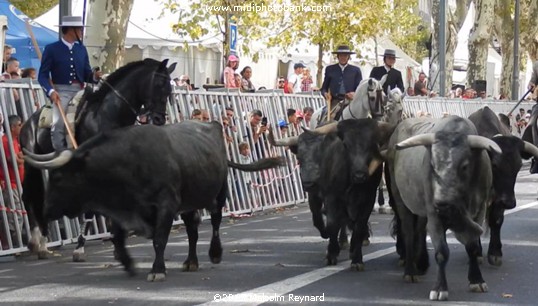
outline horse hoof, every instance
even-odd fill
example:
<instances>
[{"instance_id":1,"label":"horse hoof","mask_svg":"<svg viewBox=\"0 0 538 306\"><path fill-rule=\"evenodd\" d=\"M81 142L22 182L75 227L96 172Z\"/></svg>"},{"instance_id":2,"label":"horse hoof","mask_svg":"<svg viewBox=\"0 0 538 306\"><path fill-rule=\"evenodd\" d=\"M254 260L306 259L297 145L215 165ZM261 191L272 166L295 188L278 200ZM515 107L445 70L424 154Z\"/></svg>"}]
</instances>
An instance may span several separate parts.
<instances>
[{"instance_id":1,"label":"horse hoof","mask_svg":"<svg viewBox=\"0 0 538 306\"><path fill-rule=\"evenodd\" d=\"M362 241L362 246L369 246L370 244L370 240L367 238Z\"/></svg>"},{"instance_id":2,"label":"horse hoof","mask_svg":"<svg viewBox=\"0 0 538 306\"><path fill-rule=\"evenodd\" d=\"M73 262L84 262L86 261L86 257L85 253L73 253Z\"/></svg>"},{"instance_id":3,"label":"horse hoof","mask_svg":"<svg viewBox=\"0 0 538 306\"><path fill-rule=\"evenodd\" d=\"M502 264L502 256L488 255L488 262L490 265L497 266L501 266Z\"/></svg>"},{"instance_id":4,"label":"horse hoof","mask_svg":"<svg viewBox=\"0 0 538 306\"><path fill-rule=\"evenodd\" d=\"M166 280L166 274L164 273L149 273L147 277L147 281L150 282L161 282Z\"/></svg>"},{"instance_id":5,"label":"horse hoof","mask_svg":"<svg viewBox=\"0 0 538 306\"><path fill-rule=\"evenodd\" d=\"M418 283L419 281L419 279L417 275L404 275L404 281L408 283Z\"/></svg>"},{"instance_id":6,"label":"horse hoof","mask_svg":"<svg viewBox=\"0 0 538 306\"><path fill-rule=\"evenodd\" d=\"M39 260L44 259L48 259L49 257L49 251L47 250L40 250L42 251L38 251L37 255Z\"/></svg>"},{"instance_id":7,"label":"horse hoof","mask_svg":"<svg viewBox=\"0 0 538 306\"><path fill-rule=\"evenodd\" d=\"M365 266L364 263L352 263L351 266L351 270L353 271L357 271L361 272L365 270Z\"/></svg>"},{"instance_id":8,"label":"horse hoof","mask_svg":"<svg viewBox=\"0 0 538 306\"><path fill-rule=\"evenodd\" d=\"M192 272L197 271L199 267L198 262L192 261L186 261L183 264L183 268L181 269L185 272Z\"/></svg>"},{"instance_id":9,"label":"horse hoof","mask_svg":"<svg viewBox=\"0 0 538 306\"><path fill-rule=\"evenodd\" d=\"M448 300L448 291L441 291L431 290L430 292L429 299L433 301L444 301Z\"/></svg>"},{"instance_id":10,"label":"horse hoof","mask_svg":"<svg viewBox=\"0 0 538 306\"><path fill-rule=\"evenodd\" d=\"M221 262L222 258L223 257L210 257L210 261L214 264L219 264Z\"/></svg>"},{"instance_id":11,"label":"horse hoof","mask_svg":"<svg viewBox=\"0 0 538 306\"><path fill-rule=\"evenodd\" d=\"M337 265L337 258L335 257L327 257L326 260L326 264L329 266L333 265Z\"/></svg>"},{"instance_id":12,"label":"horse hoof","mask_svg":"<svg viewBox=\"0 0 538 306\"><path fill-rule=\"evenodd\" d=\"M471 284L469 286L471 292L481 293L488 292L488 287L486 283L485 282L481 282L483 283Z\"/></svg>"}]
</instances>

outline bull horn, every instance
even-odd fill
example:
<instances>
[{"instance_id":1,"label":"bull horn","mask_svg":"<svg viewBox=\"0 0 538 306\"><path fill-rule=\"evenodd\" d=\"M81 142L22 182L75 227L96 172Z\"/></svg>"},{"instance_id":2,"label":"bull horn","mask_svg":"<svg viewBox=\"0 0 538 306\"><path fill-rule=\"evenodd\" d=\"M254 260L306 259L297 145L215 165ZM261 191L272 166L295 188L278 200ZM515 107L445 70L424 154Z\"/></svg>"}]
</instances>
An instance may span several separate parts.
<instances>
[{"instance_id":1,"label":"bull horn","mask_svg":"<svg viewBox=\"0 0 538 306\"><path fill-rule=\"evenodd\" d=\"M64 165L72 159L73 153L71 150L63 150L58 156L51 160L45 161L41 161L32 159L30 156L23 156L24 160L32 166L36 168L43 169L53 169L58 168Z\"/></svg>"},{"instance_id":2,"label":"bull horn","mask_svg":"<svg viewBox=\"0 0 538 306\"><path fill-rule=\"evenodd\" d=\"M372 176L377 169L383 162L381 159L377 158L373 158L369 165L368 170L369 176Z\"/></svg>"},{"instance_id":3,"label":"bull horn","mask_svg":"<svg viewBox=\"0 0 538 306\"><path fill-rule=\"evenodd\" d=\"M489 151L494 151L502 155L502 151L500 147L495 142L488 138L482 136L474 135L468 135L468 141L471 148L488 150Z\"/></svg>"},{"instance_id":4,"label":"bull horn","mask_svg":"<svg viewBox=\"0 0 538 306\"><path fill-rule=\"evenodd\" d=\"M435 134L431 133L426 133L428 134L422 134L411 137L397 144L396 147L397 150L413 147L418 146L426 146L434 144Z\"/></svg>"},{"instance_id":5,"label":"bull horn","mask_svg":"<svg viewBox=\"0 0 538 306\"><path fill-rule=\"evenodd\" d=\"M298 136L291 137L275 140L274 135L272 128L269 128L268 139L269 143L273 146L288 146L297 145L298 141Z\"/></svg>"},{"instance_id":6,"label":"bull horn","mask_svg":"<svg viewBox=\"0 0 538 306\"><path fill-rule=\"evenodd\" d=\"M313 133L324 135L322 134L327 134L333 132L334 132L337 130L337 126L338 122L333 122L328 124L327 124L317 128L311 132L315 132Z\"/></svg>"},{"instance_id":7,"label":"bull horn","mask_svg":"<svg viewBox=\"0 0 538 306\"><path fill-rule=\"evenodd\" d=\"M33 160L38 161L47 161L53 159L56 155L57 154L56 152L52 152L47 154L36 154L30 151L25 148L22 148L24 155L31 157Z\"/></svg>"},{"instance_id":8,"label":"bull horn","mask_svg":"<svg viewBox=\"0 0 538 306\"><path fill-rule=\"evenodd\" d=\"M531 143L526 141L522 141L524 142L524 151L530 154L531 154L537 158L538 158L538 147L537 147Z\"/></svg>"}]
</instances>

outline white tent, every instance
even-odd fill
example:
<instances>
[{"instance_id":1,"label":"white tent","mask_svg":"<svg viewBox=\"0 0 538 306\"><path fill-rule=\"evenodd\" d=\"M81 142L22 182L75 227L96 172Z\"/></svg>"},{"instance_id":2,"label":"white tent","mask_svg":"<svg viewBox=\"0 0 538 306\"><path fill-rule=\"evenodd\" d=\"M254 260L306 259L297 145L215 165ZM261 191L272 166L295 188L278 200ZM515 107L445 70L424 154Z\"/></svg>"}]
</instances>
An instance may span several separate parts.
<instances>
[{"instance_id":1,"label":"white tent","mask_svg":"<svg viewBox=\"0 0 538 306\"><path fill-rule=\"evenodd\" d=\"M172 24L177 23L180 13L171 14L169 10L163 14L163 7L155 3L148 5L148 1L135 0L128 25L126 39L126 62L134 61L149 57L159 60L169 58L171 62L179 63L174 71L173 78L183 74L188 74L196 86L200 86L208 81L212 83L218 80L222 65L221 42L220 36L214 34L208 35L195 42L190 41L188 49L183 49L185 38L172 31ZM37 22L56 31L58 22L59 6L56 6L49 11L35 20ZM84 0L72 0L72 14L82 16L84 8Z\"/></svg>"}]
</instances>

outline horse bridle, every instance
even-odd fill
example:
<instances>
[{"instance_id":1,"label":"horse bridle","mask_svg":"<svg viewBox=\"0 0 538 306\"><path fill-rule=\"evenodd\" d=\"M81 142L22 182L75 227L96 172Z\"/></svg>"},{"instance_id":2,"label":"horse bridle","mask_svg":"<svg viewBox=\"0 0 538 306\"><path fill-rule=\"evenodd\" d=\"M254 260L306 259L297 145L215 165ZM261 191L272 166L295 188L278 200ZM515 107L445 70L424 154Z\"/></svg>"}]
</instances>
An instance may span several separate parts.
<instances>
[{"instance_id":1,"label":"horse bridle","mask_svg":"<svg viewBox=\"0 0 538 306\"><path fill-rule=\"evenodd\" d=\"M382 93L383 95L383 90L381 89L372 89L368 88L369 93L375 90L376 92L376 98L373 104L371 103L370 99L370 95L368 95L368 103L370 108L370 112L372 116L372 118L377 118L382 117L384 116L385 108L386 105L383 102L383 98Z\"/></svg>"},{"instance_id":2,"label":"horse bridle","mask_svg":"<svg viewBox=\"0 0 538 306\"><path fill-rule=\"evenodd\" d=\"M102 78L101 82L109 87L114 94L123 102L127 105L131 112L137 117L136 122L141 123L138 118L138 116L143 115L147 115L156 111L152 110L148 110L144 113L137 112L134 108L120 92L115 89L113 85L109 83L106 79ZM165 78L169 76L163 73L155 72L151 75L150 82L151 85L149 93L144 99L143 105L148 105L147 101L151 101L154 86L153 85L155 77L156 74Z\"/></svg>"}]
</instances>

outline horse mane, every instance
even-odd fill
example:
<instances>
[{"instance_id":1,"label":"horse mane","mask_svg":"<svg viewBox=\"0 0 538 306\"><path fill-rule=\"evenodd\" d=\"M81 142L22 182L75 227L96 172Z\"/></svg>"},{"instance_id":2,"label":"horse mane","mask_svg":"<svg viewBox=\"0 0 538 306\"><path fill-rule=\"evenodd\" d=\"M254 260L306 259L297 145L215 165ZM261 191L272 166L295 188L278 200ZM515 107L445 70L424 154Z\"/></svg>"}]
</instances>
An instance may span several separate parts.
<instances>
[{"instance_id":1,"label":"horse mane","mask_svg":"<svg viewBox=\"0 0 538 306\"><path fill-rule=\"evenodd\" d=\"M149 58L140 61L132 62L126 65L121 67L109 75L106 80L110 85L114 86L128 74L132 70L136 69L141 66L146 65L157 65L161 62ZM90 94L86 97L87 102L91 105L95 105L97 103L101 103L105 97L111 90L110 86L105 85L101 85L97 91Z\"/></svg>"}]
</instances>

